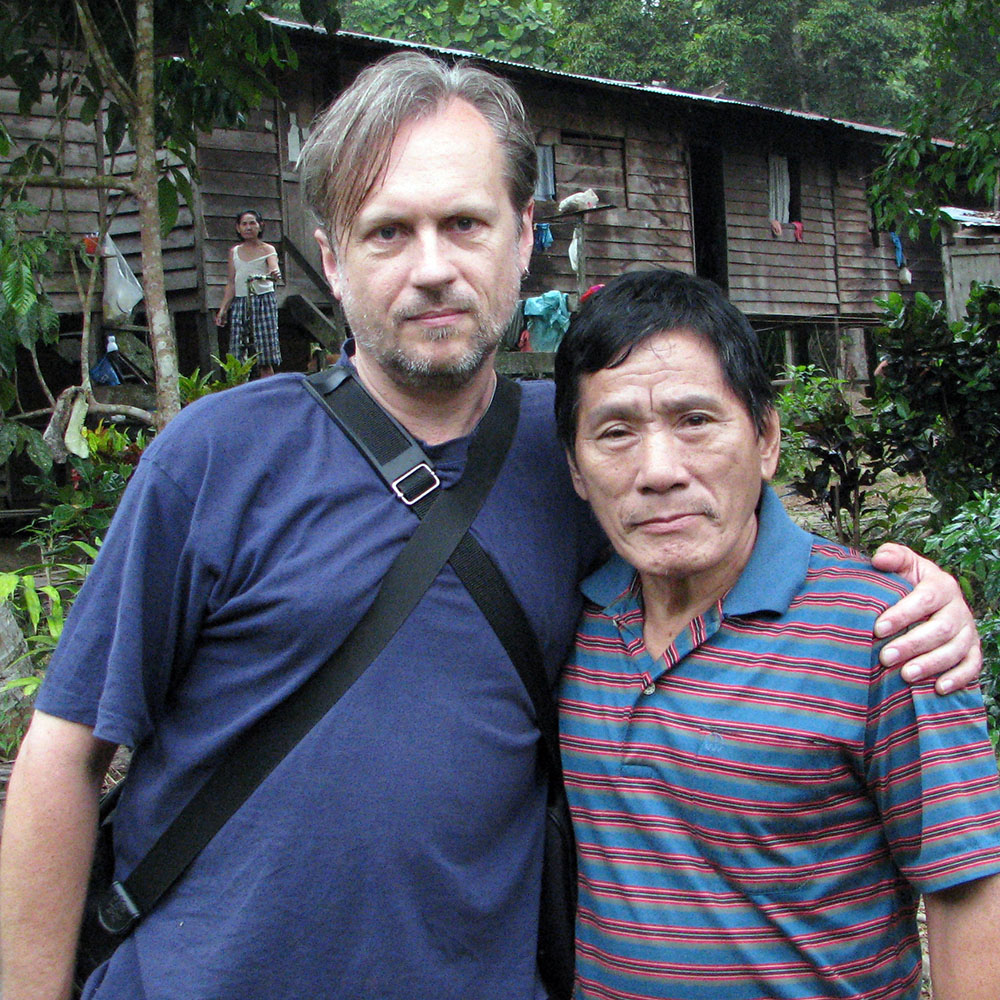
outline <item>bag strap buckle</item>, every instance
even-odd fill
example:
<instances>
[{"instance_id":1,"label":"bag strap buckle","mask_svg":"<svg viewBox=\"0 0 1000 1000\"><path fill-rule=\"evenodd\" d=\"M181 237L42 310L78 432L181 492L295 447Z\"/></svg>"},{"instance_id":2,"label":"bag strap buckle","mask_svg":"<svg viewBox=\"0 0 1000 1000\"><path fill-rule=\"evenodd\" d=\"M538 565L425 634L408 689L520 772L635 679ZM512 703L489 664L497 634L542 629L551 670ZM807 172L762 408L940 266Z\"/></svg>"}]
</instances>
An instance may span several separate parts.
<instances>
[{"instance_id":1,"label":"bag strap buckle","mask_svg":"<svg viewBox=\"0 0 1000 1000\"><path fill-rule=\"evenodd\" d=\"M440 486L440 480L435 471L425 462L421 462L391 482L390 486L397 497L408 506L412 506ZM410 477L418 477L412 481Z\"/></svg>"}]
</instances>

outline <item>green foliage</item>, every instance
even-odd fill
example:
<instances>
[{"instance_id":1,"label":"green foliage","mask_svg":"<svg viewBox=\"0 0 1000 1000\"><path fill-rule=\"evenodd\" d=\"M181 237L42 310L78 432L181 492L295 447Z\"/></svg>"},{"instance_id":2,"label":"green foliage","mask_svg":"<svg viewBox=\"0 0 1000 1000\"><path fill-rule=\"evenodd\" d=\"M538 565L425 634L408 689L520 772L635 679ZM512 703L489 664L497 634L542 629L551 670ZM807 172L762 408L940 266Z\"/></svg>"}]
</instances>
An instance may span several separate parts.
<instances>
[{"instance_id":1,"label":"green foliage","mask_svg":"<svg viewBox=\"0 0 1000 1000\"><path fill-rule=\"evenodd\" d=\"M1000 172L1000 8L991 0L944 0L937 6L930 22L930 40L925 54L930 67L925 76L927 84L904 124L906 134L885 149L885 163L874 174L870 195L878 224L885 229L899 228L915 236L922 222L930 219L936 234L939 206L957 203L990 208L997 196L997 179ZM935 135L955 140L952 147L943 147L932 140Z\"/></svg>"},{"instance_id":2,"label":"green foliage","mask_svg":"<svg viewBox=\"0 0 1000 1000\"><path fill-rule=\"evenodd\" d=\"M416 0L354 0L342 5L344 26L352 30L396 39L467 50L501 59L541 66L553 66L551 47L555 34L553 20L554 4L549 0L522 0L512 3L501 0L480 0L476 3L456 3L452 0L433 0L429 3Z\"/></svg>"},{"instance_id":3,"label":"green foliage","mask_svg":"<svg viewBox=\"0 0 1000 1000\"><path fill-rule=\"evenodd\" d=\"M0 206L0 378L10 380L16 366L16 350L19 346L32 351L38 343L53 343L59 326L58 315L42 288L42 279L52 273L54 260L66 249L66 239L62 234L49 230L29 235L24 220L38 218L39 210L29 202L21 200Z\"/></svg>"},{"instance_id":4,"label":"green foliage","mask_svg":"<svg viewBox=\"0 0 1000 1000\"><path fill-rule=\"evenodd\" d=\"M921 484L900 478L888 468L880 441L874 433L871 415L861 400L852 399L845 381L827 375L814 366L799 366L786 373L792 381L778 394L777 405L782 425L782 449L777 477L787 482L822 513L829 529L842 543L869 550L888 540L913 544L921 540L938 509Z\"/></svg>"},{"instance_id":5,"label":"green foliage","mask_svg":"<svg viewBox=\"0 0 1000 1000\"><path fill-rule=\"evenodd\" d=\"M856 414L847 395L845 382L822 373L814 366L800 366L789 371L786 376L793 381L779 393L777 404L783 427L783 445L779 474L790 479L797 493L809 499L822 510L840 542L860 547L862 540L862 519L869 489L874 485L881 470L872 464L866 447L865 418Z\"/></svg>"},{"instance_id":6,"label":"green foliage","mask_svg":"<svg viewBox=\"0 0 1000 1000\"><path fill-rule=\"evenodd\" d=\"M179 382L182 404L187 404L206 395L245 383L249 380L256 362L256 356L251 357L243 362L230 353L222 360L213 355L213 360L220 366L221 372L208 372L202 375L198 367L188 376L181 376Z\"/></svg>"},{"instance_id":7,"label":"green foliage","mask_svg":"<svg viewBox=\"0 0 1000 1000\"><path fill-rule=\"evenodd\" d=\"M84 429L83 434L91 451L87 459L71 456L69 460L67 482L59 483L49 476L32 477L30 482L41 494L43 514L28 528L28 533L45 554L57 558L77 557L78 541L97 547L106 532L123 492L146 445L146 436L141 431L134 435L102 422L94 429Z\"/></svg>"},{"instance_id":8,"label":"green foliage","mask_svg":"<svg viewBox=\"0 0 1000 1000\"><path fill-rule=\"evenodd\" d=\"M8 755L18 746L35 691L41 682L48 659L61 637L65 615L87 576L125 488L147 442L144 433L131 434L115 426L102 424L83 431L91 451L88 459L71 458L67 483L60 484L48 475L32 480L42 497L42 513L26 530L28 545L41 551L41 561L13 573L0 573L0 602L8 602L24 635L29 652L15 665L19 673L0 690L0 752Z\"/></svg>"},{"instance_id":9,"label":"green foliage","mask_svg":"<svg viewBox=\"0 0 1000 1000\"><path fill-rule=\"evenodd\" d=\"M66 250L67 241L63 234L50 230L32 233L26 232L25 220L35 220L39 214L38 209L28 201L18 200L0 206L0 463L6 462L12 455L24 452L41 471L48 471L52 464L52 456L37 429L7 418L17 406L17 349L34 352L38 345L53 343L58 337L59 317L42 286L42 279L51 273L55 259Z\"/></svg>"},{"instance_id":10,"label":"green foliage","mask_svg":"<svg viewBox=\"0 0 1000 1000\"><path fill-rule=\"evenodd\" d=\"M950 515L975 492L995 488L1000 484L1000 288L974 285L965 320L949 324L943 304L918 293L909 305L894 293L885 304L885 323L875 331L877 346L887 363L872 403L876 437L886 462L901 474L920 473L940 505L944 516Z\"/></svg>"},{"instance_id":11,"label":"green foliage","mask_svg":"<svg viewBox=\"0 0 1000 1000\"><path fill-rule=\"evenodd\" d=\"M977 619L984 654L983 691L995 744L1000 730L1000 560L997 556L1000 551L1000 492L994 490L975 494L957 510L951 520L925 541L924 552L951 569L956 574Z\"/></svg>"},{"instance_id":12,"label":"green foliage","mask_svg":"<svg viewBox=\"0 0 1000 1000\"><path fill-rule=\"evenodd\" d=\"M883 124L898 123L919 94L920 44L930 3L878 0L783 0L765 5L753 0L664 0L658 4L637 0L565 0L554 45L561 67L577 72L645 82L656 79L679 89L703 90L724 81L726 95Z\"/></svg>"}]
</instances>

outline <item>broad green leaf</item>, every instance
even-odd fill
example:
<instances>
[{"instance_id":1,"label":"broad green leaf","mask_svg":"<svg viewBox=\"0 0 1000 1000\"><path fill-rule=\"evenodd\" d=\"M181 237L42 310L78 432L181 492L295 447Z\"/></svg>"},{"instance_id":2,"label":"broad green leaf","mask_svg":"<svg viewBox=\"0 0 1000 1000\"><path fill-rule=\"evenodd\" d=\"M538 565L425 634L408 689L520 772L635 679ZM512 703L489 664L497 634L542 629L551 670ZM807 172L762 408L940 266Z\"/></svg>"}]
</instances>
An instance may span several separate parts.
<instances>
[{"instance_id":1,"label":"broad green leaf","mask_svg":"<svg viewBox=\"0 0 1000 1000\"><path fill-rule=\"evenodd\" d=\"M18 443L19 439L17 425L9 421L0 421L0 462L6 462L14 450Z\"/></svg>"},{"instance_id":2,"label":"broad green leaf","mask_svg":"<svg viewBox=\"0 0 1000 1000\"><path fill-rule=\"evenodd\" d=\"M18 315L24 316L35 303L37 296L33 281L31 269L27 262L14 259L9 261L3 272L2 285L2 290L9 307Z\"/></svg>"},{"instance_id":3,"label":"broad green leaf","mask_svg":"<svg viewBox=\"0 0 1000 1000\"><path fill-rule=\"evenodd\" d=\"M25 574L21 579L23 597L25 606L33 631L37 631L42 611L34 579L30 574Z\"/></svg>"},{"instance_id":4,"label":"broad green leaf","mask_svg":"<svg viewBox=\"0 0 1000 1000\"><path fill-rule=\"evenodd\" d=\"M20 437L23 442L26 454L35 466L43 472L47 473L51 470L53 463L53 454L45 442L40 432L33 428L27 426L19 428Z\"/></svg>"},{"instance_id":5,"label":"broad green leaf","mask_svg":"<svg viewBox=\"0 0 1000 1000\"><path fill-rule=\"evenodd\" d=\"M59 592L54 586L48 585L39 588L48 598L50 603L47 621L47 628L49 633L53 638L58 639L62 632L64 621L62 598Z\"/></svg>"},{"instance_id":6,"label":"broad green leaf","mask_svg":"<svg viewBox=\"0 0 1000 1000\"><path fill-rule=\"evenodd\" d=\"M17 397L16 389L12 381L0 378L0 412L8 410L15 402Z\"/></svg>"},{"instance_id":7,"label":"broad green leaf","mask_svg":"<svg viewBox=\"0 0 1000 1000\"><path fill-rule=\"evenodd\" d=\"M164 177L158 181L158 207L160 218L160 224L161 236L165 237L169 234L176 224L179 212L179 204L176 187L170 180Z\"/></svg>"},{"instance_id":8,"label":"broad green leaf","mask_svg":"<svg viewBox=\"0 0 1000 1000\"><path fill-rule=\"evenodd\" d=\"M19 574L10 572L2 572L0 575L0 603L7 602L17 588L20 582L20 578Z\"/></svg>"}]
</instances>

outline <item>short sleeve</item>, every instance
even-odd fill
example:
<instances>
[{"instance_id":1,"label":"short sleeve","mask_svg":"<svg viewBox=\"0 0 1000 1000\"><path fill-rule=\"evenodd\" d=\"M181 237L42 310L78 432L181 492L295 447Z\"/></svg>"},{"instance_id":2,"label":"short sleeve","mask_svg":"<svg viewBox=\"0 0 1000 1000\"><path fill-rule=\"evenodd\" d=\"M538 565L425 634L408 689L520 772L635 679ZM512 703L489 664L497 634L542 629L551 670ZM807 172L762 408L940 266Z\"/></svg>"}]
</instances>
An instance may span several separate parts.
<instances>
[{"instance_id":1,"label":"short sleeve","mask_svg":"<svg viewBox=\"0 0 1000 1000\"><path fill-rule=\"evenodd\" d=\"M191 544L193 503L148 454L133 475L91 572L74 604L35 705L44 712L95 727L95 735L112 742L134 746L152 731L173 674L191 646L209 583Z\"/></svg>"},{"instance_id":2,"label":"short sleeve","mask_svg":"<svg viewBox=\"0 0 1000 1000\"><path fill-rule=\"evenodd\" d=\"M986 730L982 699L978 689L968 689L939 697L931 682L908 686L895 670L880 667L875 651L865 753L868 787L876 802L893 860L907 879L920 891L937 891L1000 872L1000 787L997 764Z\"/></svg>"}]
</instances>

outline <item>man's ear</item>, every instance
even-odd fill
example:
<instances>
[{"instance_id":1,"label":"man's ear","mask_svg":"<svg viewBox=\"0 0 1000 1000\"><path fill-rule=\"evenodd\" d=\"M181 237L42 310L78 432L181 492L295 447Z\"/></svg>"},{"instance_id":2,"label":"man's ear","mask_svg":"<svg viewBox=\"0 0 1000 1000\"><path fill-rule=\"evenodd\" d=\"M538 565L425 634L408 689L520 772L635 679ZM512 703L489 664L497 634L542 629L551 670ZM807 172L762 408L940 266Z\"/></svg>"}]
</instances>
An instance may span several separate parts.
<instances>
[{"instance_id":1,"label":"man's ear","mask_svg":"<svg viewBox=\"0 0 1000 1000\"><path fill-rule=\"evenodd\" d=\"M766 415L764 432L758 437L758 445L761 463L761 477L766 482L770 482L774 477L777 467L780 454L780 439L781 435L780 416L775 408L771 408Z\"/></svg>"},{"instance_id":2,"label":"man's ear","mask_svg":"<svg viewBox=\"0 0 1000 1000\"><path fill-rule=\"evenodd\" d=\"M518 251L522 273L526 271L529 266L534 243L533 222L534 201L530 200L524 210L520 213L521 229L518 241Z\"/></svg>"},{"instance_id":3,"label":"man's ear","mask_svg":"<svg viewBox=\"0 0 1000 1000\"><path fill-rule=\"evenodd\" d=\"M321 226L314 231L314 236L320 249L323 271L334 297L339 301L342 296L342 280L336 254L330 243L327 233Z\"/></svg>"},{"instance_id":4,"label":"man's ear","mask_svg":"<svg viewBox=\"0 0 1000 1000\"><path fill-rule=\"evenodd\" d=\"M587 489L578 468L573 452L572 448L566 448L565 451L573 485L576 492L581 499L585 501L589 500Z\"/></svg>"}]
</instances>

